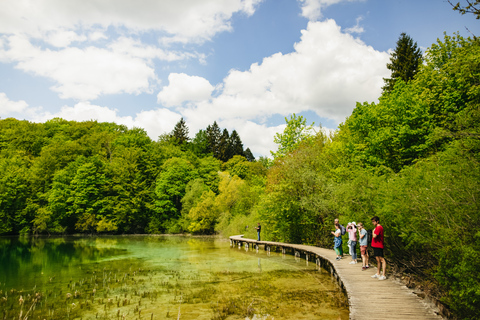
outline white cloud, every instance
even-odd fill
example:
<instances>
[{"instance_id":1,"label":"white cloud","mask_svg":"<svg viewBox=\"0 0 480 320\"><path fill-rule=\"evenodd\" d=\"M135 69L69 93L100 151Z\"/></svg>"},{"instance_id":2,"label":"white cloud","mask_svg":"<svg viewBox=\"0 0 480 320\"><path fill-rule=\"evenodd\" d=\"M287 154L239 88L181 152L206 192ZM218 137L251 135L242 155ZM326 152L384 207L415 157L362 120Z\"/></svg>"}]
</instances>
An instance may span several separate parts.
<instances>
[{"instance_id":1,"label":"white cloud","mask_svg":"<svg viewBox=\"0 0 480 320\"><path fill-rule=\"evenodd\" d=\"M312 21L316 21L322 17L322 9L334 4L347 1L363 1L361 0L298 0L301 4L302 16Z\"/></svg>"},{"instance_id":2,"label":"white cloud","mask_svg":"<svg viewBox=\"0 0 480 320\"><path fill-rule=\"evenodd\" d=\"M52 113L39 110L31 113L31 120L35 122L43 122L56 117L68 120L79 121L83 121L96 120L100 122L113 122L117 124L122 124L130 128L137 127L145 129L148 134L153 140L157 140L158 136L162 134L172 132L174 125L180 120L181 115L166 109L158 109L138 112L134 117L130 116L118 116L118 110L91 104L87 102L81 102L71 106L63 106L58 112ZM2 96L0 93L0 106L2 102Z\"/></svg>"},{"instance_id":3,"label":"white cloud","mask_svg":"<svg viewBox=\"0 0 480 320\"><path fill-rule=\"evenodd\" d=\"M58 92L61 98L72 98L80 100L87 100L94 99L101 95L123 93L138 94L142 92L149 92L152 83L156 81L155 71L148 61L148 56L158 56L162 53L151 53L152 49L148 47L130 46L126 45L119 51L114 45L111 50L93 47L79 48L66 48L59 50L42 49L34 46L26 39L20 36L10 36L8 40L9 49L0 51L0 60L16 62L16 68L20 69L25 72L51 79L56 83L51 90Z\"/></svg>"},{"instance_id":4,"label":"white cloud","mask_svg":"<svg viewBox=\"0 0 480 320\"><path fill-rule=\"evenodd\" d=\"M362 28L360 25L360 23L363 19L363 17L359 16L361 17L357 17L356 21L356 25L352 27L346 29L344 30L348 33L353 33L360 34L364 32L363 26Z\"/></svg>"},{"instance_id":5,"label":"white cloud","mask_svg":"<svg viewBox=\"0 0 480 320\"><path fill-rule=\"evenodd\" d=\"M56 47L66 47L70 45L71 43L75 41L82 42L87 40L87 37L84 35L78 35L76 32L72 31L59 30L55 30L55 31L48 32L46 38L45 36L45 41L50 44Z\"/></svg>"},{"instance_id":6,"label":"white cloud","mask_svg":"<svg viewBox=\"0 0 480 320\"><path fill-rule=\"evenodd\" d=\"M216 119L225 120L238 118L263 121L270 116L276 114L286 115L310 110L316 112L318 116L331 119L338 123L351 113L357 101L375 101L380 95L384 77L389 76L386 67L389 57L387 53L377 51L350 35L342 32L339 26L332 19L322 22L310 22L306 30L302 31L301 41L295 45L295 52L285 55L279 53L265 58L261 64L253 64L248 71L232 70L224 80L220 94L216 97L196 103L195 106L182 112L193 118L193 114L202 119Z\"/></svg>"},{"instance_id":7,"label":"white cloud","mask_svg":"<svg viewBox=\"0 0 480 320\"><path fill-rule=\"evenodd\" d=\"M198 44L209 40L219 32L231 30L231 18L234 13L253 14L256 7L262 0L231 0L227 1L209 0L145 0L140 3L127 0L35 0L3 2L0 14L0 61L15 64L16 68L25 72L53 80L52 90L58 92L61 98L71 98L83 101L95 99L102 95L123 93L136 94L145 92L150 93L157 83L157 75L154 69L156 60L169 62L190 59L197 59L203 64L205 60L205 54L182 48L182 52L169 49L164 45L177 42ZM159 37L157 45L146 45L141 38L145 34Z\"/></svg>"},{"instance_id":8,"label":"white cloud","mask_svg":"<svg viewBox=\"0 0 480 320\"><path fill-rule=\"evenodd\" d=\"M28 106L28 104L23 100L17 101L13 101L9 99L5 93L1 92L0 93L0 117L5 118L11 116L13 116L16 112L17 114L26 110Z\"/></svg>"},{"instance_id":9,"label":"white cloud","mask_svg":"<svg viewBox=\"0 0 480 320\"><path fill-rule=\"evenodd\" d=\"M173 73L168 76L169 85L162 89L157 96L158 102L167 107L178 106L187 101L196 102L209 99L214 87L204 78L196 76L189 76L183 73L179 74Z\"/></svg>"},{"instance_id":10,"label":"white cloud","mask_svg":"<svg viewBox=\"0 0 480 320\"><path fill-rule=\"evenodd\" d=\"M41 39L43 33L60 29L76 31L85 30L100 26L101 28L114 27L124 27L132 31L141 32L152 30L164 32L166 36L173 38L177 37L185 41L206 41L219 32L230 30L230 19L234 13L239 12L249 15L254 14L256 5L263 0L232 0L228 1L208 0L145 0L138 2L127 0L66 0L25 0L23 1L5 1L0 12L0 33L10 34L15 33L21 33Z\"/></svg>"}]
</instances>

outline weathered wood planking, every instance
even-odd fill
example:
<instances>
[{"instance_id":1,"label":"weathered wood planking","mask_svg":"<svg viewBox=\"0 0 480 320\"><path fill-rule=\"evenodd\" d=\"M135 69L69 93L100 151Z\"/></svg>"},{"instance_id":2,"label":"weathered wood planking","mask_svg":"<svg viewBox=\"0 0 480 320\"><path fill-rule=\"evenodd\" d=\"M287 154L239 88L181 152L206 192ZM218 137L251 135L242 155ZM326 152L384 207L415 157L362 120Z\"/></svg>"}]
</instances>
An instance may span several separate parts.
<instances>
[{"instance_id":1,"label":"weathered wood planking","mask_svg":"<svg viewBox=\"0 0 480 320\"><path fill-rule=\"evenodd\" d=\"M371 320L400 319L413 319L417 320L426 319L438 320L443 318L436 313L432 307L420 298L410 289L399 282L387 277L387 280L381 281L370 277L376 272L376 268L371 268L365 271L361 270L362 263L349 264L352 260L350 256L346 256L337 262L334 250L310 246L267 241L259 241L243 238L243 235L229 237L232 245L247 245L254 247L263 246L265 250L275 249L279 248L283 252L289 249L299 253L303 256L308 254L309 261L321 263L323 267L331 272L345 291L348 298L350 314L350 319L358 320L365 319Z\"/></svg>"}]
</instances>

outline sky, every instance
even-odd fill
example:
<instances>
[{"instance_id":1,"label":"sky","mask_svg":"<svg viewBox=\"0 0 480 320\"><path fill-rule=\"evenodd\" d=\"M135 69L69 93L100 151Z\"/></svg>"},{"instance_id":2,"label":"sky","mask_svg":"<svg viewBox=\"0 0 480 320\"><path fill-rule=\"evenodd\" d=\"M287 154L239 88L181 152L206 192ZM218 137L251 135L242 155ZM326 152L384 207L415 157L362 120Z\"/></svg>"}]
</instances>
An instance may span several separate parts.
<instances>
[{"instance_id":1,"label":"sky","mask_svg":"<svg viewBox=\"0 0 480 320\"><path fill-rule=\"evenodd\" d=\"M124 0L0 0L0 119L13 118L41 123L56 117L68 120L110 122L143 128L153 140L170 131L183 116L192 139L198 131L217 121L220 128L238 132L245 146L256 156L270 156L270 150L276 150L274 135L285 128L285 119L294 113L327 130L335 130L351 113L357 102L377 102L384 79L391 75L386 65L401 33L406 32L424 52L446 32L449 36L456 32L465 37L480 34L480 22L471 14L461 15L445 0Z\"/></svg>"}]
</instances>

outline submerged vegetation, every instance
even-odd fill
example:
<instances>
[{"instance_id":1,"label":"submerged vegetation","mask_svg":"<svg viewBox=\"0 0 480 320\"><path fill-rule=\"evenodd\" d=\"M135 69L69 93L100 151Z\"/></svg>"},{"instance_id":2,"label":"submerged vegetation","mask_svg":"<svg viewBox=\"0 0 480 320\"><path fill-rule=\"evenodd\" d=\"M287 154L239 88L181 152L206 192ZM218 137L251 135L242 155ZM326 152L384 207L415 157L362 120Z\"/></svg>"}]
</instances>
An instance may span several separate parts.
<instances>
[{"instance_id":1,"label":"submerged vegetation","mask_svg":"<svg viewBox=\"0 0 480 320\"><path fill-rule=\"evenodd\" d=\"M287 119L287 129L275 137L279 147L272 160L266 158L254 159L249 150L245 150L236 132L221 131L216 123L201 131L191 141L184 135L189 132L184 121L179 123L172 134L159 137L158 141L152 141L141 128L129 129L112 123L78 122L55 119L42 124L6 119L0 121L0 234L131 233L152 233L243 234L254 239L256 222L261 222L263 239L332 247L330 233L334 217L343 223L350 221L364 222L368 228L371 216L379 215L386 234L386 253L389 267L420 280L420 286L442 302L460 319L477 319L480 315L480 277L475 269L480 245L480 234L476 226L480 225L480 156L480 45L479 40L447 35L428 49L413 76L403 79L400 72L391 83L392 87L382 93L378 103L360 102L332 136L307 125L303 117L294 115ZM239 302L226 300L224 307L212 306L219 313L227 313Z\"/></svg>"},{"instance_id":2,"label":"submerged vegetation","mask_svg":"<svg viewBox=\"0 0 480 320\"><path fill-rule=\"evenodd\" d=\"M27 281L33 286L23 288L20 284L22 274L10 274L7 280L1 274L0 290L0 318L5 319L214 319L251 318L255 316L264 319L309 319L313 317L324 319L348 319L348 309L343 292L327 271L319 272L315 264L306 265L303 261L273 253L238 252L236 248L230 249L224 240L221 248L215 247L214 238L197 239L173 237L108 237L104 238L74 238L34 239L25 243L0 241L0 248L5 258L0 260L5 267L18 262L28 262L23 271L36 274L36 279ZM37 266L35 260L59 247L72 260L44 258L50 265ZM40 250L30 257L17 255L18 250L33 249L40 245L48 251ZM131 257L138 249L142 250L141 256Z\"/></svg>"}]
</instances>

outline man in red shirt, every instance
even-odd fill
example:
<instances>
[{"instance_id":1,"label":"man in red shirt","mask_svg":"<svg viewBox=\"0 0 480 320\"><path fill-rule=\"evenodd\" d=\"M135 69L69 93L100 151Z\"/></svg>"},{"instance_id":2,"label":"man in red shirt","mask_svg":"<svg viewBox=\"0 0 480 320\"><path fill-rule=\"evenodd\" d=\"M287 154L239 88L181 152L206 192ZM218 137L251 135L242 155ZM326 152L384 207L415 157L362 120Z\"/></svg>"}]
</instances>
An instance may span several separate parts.
<instances>
[{"instance_id":1,"label":"man in red shirt","mask_svg":"<svg viewBox=\"0 0 480 320\"><path fill-rule=\"evenodd\" d=\"M385 274L386 270L386 262L384 258L384 232L383 227L379 224L379 220L380 220L378 216L374 216L371 220L374 227L372 234L372 243L371 245L374 251L374 255L376 259L377 263L377 273L371 277L374 278L378 278L378 280L385 280L386 278ZM381 269L383 272L382 274L380 273Z\"/></svg>"}]
</instances>

